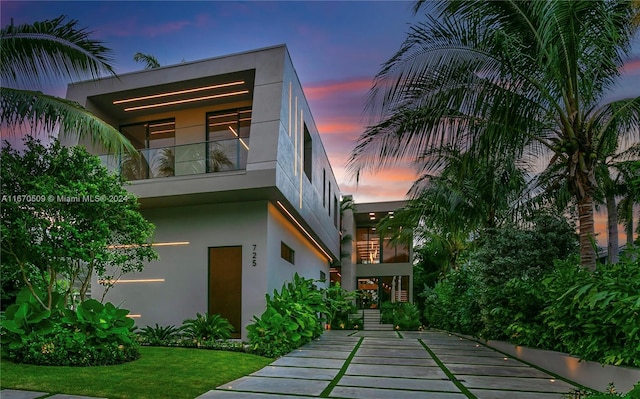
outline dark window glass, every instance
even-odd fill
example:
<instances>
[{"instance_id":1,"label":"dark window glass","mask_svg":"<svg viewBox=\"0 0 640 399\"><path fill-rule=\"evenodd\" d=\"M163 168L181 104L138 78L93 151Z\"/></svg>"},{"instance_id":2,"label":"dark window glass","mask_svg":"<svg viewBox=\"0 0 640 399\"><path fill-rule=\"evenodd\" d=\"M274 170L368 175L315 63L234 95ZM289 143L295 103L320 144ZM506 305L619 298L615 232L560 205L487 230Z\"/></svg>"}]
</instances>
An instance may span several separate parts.
<instances>
[{"instance_id":1,"label":"dark window glass","mask_svg":"<svg viewBox=\"0 0 640 399\"><path fill-rule=\"evenodd\" d=\"M287 261L292 264L295 264L295 259L294 254L295 256L295 251L284 243L285 242L281 242L281 257Z\"/></svg>"},{"instance_id":2,"label":"dark window glass","mask_svg":"<svg viewBox=\"0 0 640 399\"><path fill-rule=\"evenodd\" d=\"M207 135L206 152L209 156L205 157L206 169L207 172L214 172L230 170L243 169L246 167L247 156L250 146L250 131L252 112L251 108L244 108L207 113Z\"/></svg>"},{"instance_id":3,"label":"dark window glass","mask_svg":"<svg viewBox=\"0 0 640 399\"><path fill-rule=\"evenodd\" d=\"M304 156L303 160L304 164L304 172L308 179L312 182L312 141L311 136L307 128L306 123L304 126Z\"/></svg>"}]
</instances>

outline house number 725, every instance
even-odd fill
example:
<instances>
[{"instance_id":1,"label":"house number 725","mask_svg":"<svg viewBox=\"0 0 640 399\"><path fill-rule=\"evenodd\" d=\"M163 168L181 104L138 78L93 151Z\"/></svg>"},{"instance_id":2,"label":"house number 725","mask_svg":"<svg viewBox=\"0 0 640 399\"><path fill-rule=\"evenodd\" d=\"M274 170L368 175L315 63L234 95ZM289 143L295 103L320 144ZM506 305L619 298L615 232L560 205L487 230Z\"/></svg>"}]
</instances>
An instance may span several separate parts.
<instances>
[{"instance_id":1,"label":"house number 725","mask_svg":"<svg viewBox=\"0 0 640 399\"><path fill-rule=\"evenodd\" d=\"M257 254L256 250L257 246L256 244L253 244L252 259L252 266L255 267L257 266Z\"/></svg>"}]
</instances>

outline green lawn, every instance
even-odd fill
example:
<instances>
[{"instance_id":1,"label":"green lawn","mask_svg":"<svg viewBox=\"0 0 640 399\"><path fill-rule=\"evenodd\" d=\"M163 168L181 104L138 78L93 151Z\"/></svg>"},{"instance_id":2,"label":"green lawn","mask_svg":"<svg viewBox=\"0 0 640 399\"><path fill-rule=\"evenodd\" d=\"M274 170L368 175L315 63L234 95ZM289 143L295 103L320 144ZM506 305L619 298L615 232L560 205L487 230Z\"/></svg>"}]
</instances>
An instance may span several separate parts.
<instances>
[{"instance_id":1,"label":"green lawn","mask_svg":"<svg viewBox=\"0 0 640 399\"><path fill-rule=\"evenodd\" d=\"M11 363L3 358L0 367L0 388L7 388L91 396L113 399L124 398L140 399L179 398L192 399L222 384L251 373L269 364L273 359L243 353L223 351L179 348L150 347L141 347L141 359L126 364L114 366L78 367L37 366Z\"/></svg>"}]
</instances>

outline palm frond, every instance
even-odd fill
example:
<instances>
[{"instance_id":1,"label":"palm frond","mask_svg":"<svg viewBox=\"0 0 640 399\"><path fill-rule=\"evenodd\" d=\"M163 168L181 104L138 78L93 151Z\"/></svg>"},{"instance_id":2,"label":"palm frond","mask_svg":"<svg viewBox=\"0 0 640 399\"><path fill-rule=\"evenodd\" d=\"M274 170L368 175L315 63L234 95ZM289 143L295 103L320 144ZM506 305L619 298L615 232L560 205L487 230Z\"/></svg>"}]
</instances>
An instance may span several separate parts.
<instances>
[{"instance_id":1,"label":"palm frond","mask_svg":"<svg viewBox=\"0 0 640 399\"><path fill-rule=\"evenodd\" d=\"M158 68L161 66L157 58L152 55L146 54L139 52L137 52L134 56L133 58L135 62L139 62L144 63L145 67L145 69L151 69Z\"/></svg>"},{"instance_id":2,"label":"palm frond","mask_svg":"<svg viewBox=\"0 0 640 399\"><path fill-rule=\"evenodd\" d=\"M120 153L124 151L135 152L135 148L120 132L88 111L77 103L72 101L34 91L9 88L1 88L0 93L0 120L3 125L14 125L29 124L34 127L40 124L49 129L59 125L61 129L62 135L77 135L81 138L88 138L90 142L104 146L105 150L110 153Z\"/></svg>"},{"instance_id":3,"label":"palm frond","mask_svg":"<svg viewBox=\"0 0 640 399\"><path fill-rule=\"evenodd\" d=\"M41 84L51 83L56 84L69 80L77 80L87 78L98 78L104 74L115 75L113 68L110 64L110 50L99 41L90 39L90 32L83 28L79 28L77 20L67 20L65 16L60 16L54 19L22 25L10 25L0 30L0 46L3 50L0 54L0 78L3 82L3 86L33 88L39 88Z\"/></svg>"}]
</instances>

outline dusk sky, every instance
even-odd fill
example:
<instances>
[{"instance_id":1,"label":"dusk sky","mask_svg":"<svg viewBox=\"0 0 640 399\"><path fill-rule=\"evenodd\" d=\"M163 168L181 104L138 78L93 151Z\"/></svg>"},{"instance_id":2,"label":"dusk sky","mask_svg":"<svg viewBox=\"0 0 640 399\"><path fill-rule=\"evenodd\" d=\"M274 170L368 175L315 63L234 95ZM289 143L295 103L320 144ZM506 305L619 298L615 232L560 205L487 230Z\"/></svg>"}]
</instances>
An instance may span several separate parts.
<instances>
[{"instance_id":1,"label":"dusk sky","mask_svg":"<svg viewBox=\"0 0 640 399\"><path fill-rule=\"evenodd\" d=\"M196 1L171 2L133 1L3 1L0 5L2 27L8 25L12 17L15 24L30 23L63 15L79 20L80 25L94 32L92 36L111 49L116 72L121 73L142 69L144 65L133 62L133 54L141 52L155 56L163 66L188 61L210 58L285 43L288 48L343 194L353 194L357 201L364 202L403 199L415 176L411 169L396 168L362 178L358 187L345 170L345 164L357 138L363 130L363 106L373 78L380 66L397 51L407 34L410 24L421 19L412 12L413 2L325 1L224 2ZM625 66L619 88L611 97L640 96L640 43L636 41L633 57ZM51 91L64 97L65 85Z\"/></svg>"}]
</instances>

